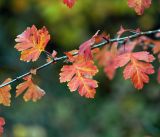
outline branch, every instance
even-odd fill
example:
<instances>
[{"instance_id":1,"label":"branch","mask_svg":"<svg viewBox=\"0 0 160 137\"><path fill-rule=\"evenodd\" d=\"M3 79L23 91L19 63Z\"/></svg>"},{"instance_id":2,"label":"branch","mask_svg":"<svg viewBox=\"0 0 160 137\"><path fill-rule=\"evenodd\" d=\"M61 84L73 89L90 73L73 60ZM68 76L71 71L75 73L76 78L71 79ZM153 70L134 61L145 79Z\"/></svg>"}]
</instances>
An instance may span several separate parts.
<instances>
[{"instance_id":1,"label":"branch","mask_svg":"<svg viewBox=\"0 0 160 137\"><path fill-rule=\"evenodd\" d=\"M132 39L143 35L147 35L154 34L160 32L160 29L156 29L158 30L155 30L143 32L136 33L125 37L120 38L116 38L102 41L101 43L97 44L92 46L92 50L93 49L104 46L105 45L109 43L124 41L128 39ZM44 64L36 68L36 71L38 71L44 68L45 68L51 64L55 62L56 62L67 59L67 57L65 54L64 56L58 57L55 58L51 60L51 61ZM25 77L26 76L31 74L30 70L29 72L23 74L17 77L9 82L5 83L0 85L0 89L1 88L8 85L13 83ZM77 52L72 55L76 55L79 53Z\"/></svg>"}]
</instances>

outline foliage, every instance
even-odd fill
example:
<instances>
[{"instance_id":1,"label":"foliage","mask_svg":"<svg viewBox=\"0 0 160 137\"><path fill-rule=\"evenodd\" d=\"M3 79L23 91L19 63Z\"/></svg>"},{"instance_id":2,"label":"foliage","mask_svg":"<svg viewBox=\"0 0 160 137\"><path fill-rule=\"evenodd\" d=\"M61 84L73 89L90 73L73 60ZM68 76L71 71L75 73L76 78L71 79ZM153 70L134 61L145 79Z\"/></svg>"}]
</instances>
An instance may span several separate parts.
<instances>
[{"instance_id":1,"label":"foliage","mask_svg":"<svg viewBox=\"0 0 160 137\"><path fill-rule=\"evenodd\" d=\"M98 30L90 39L83 43L79 46L79 50L75 50L70 52L65 52L66 56L56 57L57 52L55 50L50 54L46 49L47 45L50 39L50 35L45 27L38 30L34 25L28 28L14 40L18 43L15 46L16 49L21 52L20 60L27 62L37 61L42 53L46 54L47 58L47 63L35 69L31 69L28 73L20 76L13 80L9 78L1 84L0 95L0 103L6 106L10 106L11 98L10 92L11 88L10 84L22 78L26 81L19 84L16 88L16 97L26 91L23 97L25 101L31 100L36 101L42 97L46 93L38 86L37 86L33 80L32 75L36 75L36 72L45 67L51 64L58 62L59 60L66 59L66 62L70 65L64 65L61 70L60 75L60 83L68 82L68 86L71 92L78 90L79 94L87 98L94 98L96 92L95 88L99 87L98 86L98 82L92 78L98 71L98 69L94 63L96 59L98 61L99 65L103 66L105 72L109 79L113 79L115 75L117 68L126 66L123 72L124 79L131 79L132 82L135 88L142 89L145 83L149 83L149 79L148 75L155 72L153 65L151 64L155 59L153 55L149 52L149 48L152 43L153 47L153 53L159 56L160 52L160 43L158 40L154 40L144 35L155 34L156 37L159 37L159 30L144 32L140 31L140 29L133 30L129 29L124 29L122 26L117 33L117 36L114 40L104 33L100 34ZM151 0L128 0L128 6L134 8L138 15L142 15L145 8L149 8L151 4ZM76 0L65 0L63 1L70 9L75 5ZM121 37L125 33L130 33L132 34L126 37ZM141 47L141 51L137 52L134 52L135 49ZM2 126L6 123L0 119L1 121L0 126ZM160 74L158 69L158 74L157 79L160 80ZM3 127L0 127L0 133L4 132L3 131ZM99 48L105 46L101 49ZM134 40L131 39L134 38Z\"/></svg>"}]
</instances>

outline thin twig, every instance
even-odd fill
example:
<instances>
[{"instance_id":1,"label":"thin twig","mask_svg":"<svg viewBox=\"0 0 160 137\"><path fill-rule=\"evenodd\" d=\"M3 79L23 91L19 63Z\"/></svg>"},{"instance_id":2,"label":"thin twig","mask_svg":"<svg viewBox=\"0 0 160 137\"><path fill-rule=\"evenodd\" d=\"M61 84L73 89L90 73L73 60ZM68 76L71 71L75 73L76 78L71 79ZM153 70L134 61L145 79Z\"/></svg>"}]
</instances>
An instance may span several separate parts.
<instances>
[{"instance_id":1,"label":"thin twig","mask_svg":"<svg viewBox=\"0 0 160 137\"><path fill-rule=\"evenodd\" d=\"M147 35L154 34L160 32L160 29L155 30L143 32L139 32L135 34L130 35L125 37L120 38L116 38L103 41L100 43L92 46L92 50L93 49L104 46L105 45L109 43L117 42L122 41L124 41L128 39L132 39L138 37L142 35ZM51 64L55 62L59 62L58 61L67 59L67 57L65 54L64 56L58 57L55 58L51 60L51 61L44 64L36 68L36 71L38 71L44 68L45 68ZM9 82L5 83L0 85L0 89L1 88L10 84L25 77L26 76L31 74L30 70L29 72L23 74L17 77ZM77 52L76 52L72 55L76 55L79 53Z\"/></svg>"}]
</instances>

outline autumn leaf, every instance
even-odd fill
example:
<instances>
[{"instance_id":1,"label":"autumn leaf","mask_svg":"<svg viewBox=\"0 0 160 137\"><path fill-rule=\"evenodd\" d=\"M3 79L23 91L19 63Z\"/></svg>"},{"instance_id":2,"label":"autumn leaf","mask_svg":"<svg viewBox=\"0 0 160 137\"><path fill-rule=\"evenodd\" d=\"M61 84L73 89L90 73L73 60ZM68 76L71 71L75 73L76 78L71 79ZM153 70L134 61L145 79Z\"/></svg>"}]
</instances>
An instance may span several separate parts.
<instances>
[{"instance_id":1,"label":"autumn leaf","mask_svg":"<svg viewBox=\"0 0 160 137\"><path fill-rule=\"evenodd\" d=\"M138 15L142 15L144 11L145 8L149 8L151 4L152 0L128 0L128 6L132 8L134 8L134 9Z\"/></svg>"},{"instance_id":2,"label":"autumn leaf","mask_svg":"<svg viewBox=\"0 0 160 137\"><path fill-rule=\"evenodd\" d=\"M152 42L154 45L154 46L153 50L154 54L160 53L160 41L152 40Z\"/></svg>"},{"instance_id":3,"label":"autumn leaf","mask_svg":"<svg viewBox=\"0 0 160 137\"><path fill-rule=\"evenodd\" d=\"M3 128L4 124L5 126L5 122L4 118L0 117L0 135L2 135L4 129Z\"/></svg>"},{"instance_id":4,"label":"autumn leaf","mask_svg":"<svg viewBox=\"0 0 160 137\"><path fill-rule=\"evenodd\" d=\"M138 43L137 39L135 39L135 40L127 42L121 46L118 50L118 54L120 55L126 53L132 52Z\"/></svg>"},{"instance_id":5,"label":"autumn leaf","mask_svg":"<svg viewBox=\"0 0 160 137\"><path fill-rule=\"evenodd\" d=\"M159 32L154 35L158 38L160 38L160 32Z\"/></svg>"},{"instance_id":6,"label":"autumn leaf","mask_svg":"<svg viewBox=\"0 0 160 137\"><path fill-rule=\"evenodd\" d=\"M65 4L70 8L72 8L74 5L76 1L77 0L63 0L64 5Z\"/></svg>"},{"instance_id":7,"label":"autumn leaf","mask_svg":"<svg viewBox=\"0 0 160 137\"><path fill-rule=\"evenodd\" d=\"M148 73L149 74L153 74L154 72L153 66L149 63L151 62L155 59L154 56L148 53L149 52L144 52L127 53L125 53L116 57L115 62L115 68L122 67L126 65L126 66L123 72L123 75L125 79L131 79L132 83L134 84L135 88L140 89L142 89L144 85L144 83L148 83L149 81Z\"/></svg>"},{"instance_id":8,"label":"autumn leaf","mask_svg":"<svg viewBox=\"0 0 160 137\"><path fill-rule=\"evenodd\" d=\"M44 51L45 48L47 44L50 39L50 35L48 33L47 29L44 27L38 30L37 29L34 25L31 28L29 27L21 34L17 36L18 37L14 40L18 43L15 46L15 48L19 51L21 51L21 58L20 58L21 60L29 62L30 61L36 61L39 57L42 51Z\"/></svg>"},{"instance_id":9,"label":"autumn leaf","mask_svg":"<svg viewBox=\"0 0 160 137\"><path fill-rule=\"evenodd\" d=\"M11 96L10 91L11 90L11 86L10 85L6 85L8 86L5 86L1 88L0 89L0 104L3 104L5 106L10 106L11 98L10 100ZM6 83L12 80L9 78L5 80L2 84Z\"/></svg>"},{"instance_id":10,"label":"autumn leaf","mask_svg":"<svg viewBox=\"0 0 160 137\"><path fill-rule=\"evenodd\" d=\"M123 34L127 32L136 33L140 33L140 29L138 28L134 30L135 29L126 29L122 26L120 26L120 28L118 32L117 33L117 37L120 38Z\"/></svg>"},{"instance_id":11,"label":"autumn leaf","mask_svg":"<svg viewBox=\"0 0 160 137\"><path fill-rule=\"evenodd\" d=\"M42 95L43 97L45 93L44 90L41 89L41 88L34 84L32 80L32 76L30 75L24 78L24 80L26 81L20 84L16 87L16 97L17 97L23 93L24 91L25 93L23 97L24 100L26 101L33 100L35 102L40 99L41 99Z\"/></svg>"},{"instance_id":12,"label":"autumn leaf","mask_svg":"<svg viewBox=\"0 0 160 137\"><path fill-rule=\"evenodd\" d=\"M80 45L78 54L81 56L84 56L86 60L91 60L93 58L92 55L91 50L91 46L94 45L97 39L98 34L99 30L92 36L93 37Z\"/></svg>"},{"instance_id":13,"label":"autumn leaf","mask_svg":"<svg viewBox=\"0 0 160 137\"><path fill-rule=\"evenodd\" d=\"M78 90L78 91L81 96L85 96L87 98L94 98L95 92L96 94L95 88L99 87L98 86L97 81L92 79L92 78L98 71L97 67L95 66L93 61L91 60L86 61L84 57L82 56L77 56L75 61L74 61L72 65L64 65L61 70L60 77L60 81L61 83L66 82L68 82L68 86L71 92ZM73 61L72 59L71 62Z\"/></svg>"},{"instance_id":14,"label":"autumn leaf","mask_svg":"<svg viewBox=\"0 0 160 137\"><path fill-rule=\"evenodd\" d=\"M117 53L117 42L113 43L112 45L108 45L105 46L96 54L95 59L98 60L99 65L103 67L104 67L104 71L107 77L111 80L113 79L115 74L116 70L114 66L116 65L114 65L115 61L114 63L114 58L116 57ZM110 49L109 50L109 46L112 48Z\"/></svg>"}]
</instances>

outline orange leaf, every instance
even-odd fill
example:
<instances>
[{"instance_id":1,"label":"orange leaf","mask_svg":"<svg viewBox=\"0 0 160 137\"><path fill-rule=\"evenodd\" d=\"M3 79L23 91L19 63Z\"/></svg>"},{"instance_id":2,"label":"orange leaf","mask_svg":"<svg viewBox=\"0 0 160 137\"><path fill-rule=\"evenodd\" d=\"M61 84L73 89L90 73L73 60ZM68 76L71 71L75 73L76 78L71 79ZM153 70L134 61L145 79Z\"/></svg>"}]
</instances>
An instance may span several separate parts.
<instances>
[{"instance_id":1,"label":"orange leaf","mask_svg":"<svg viewBox=\"0 0 160 137\"><path fill-rule=\"evenodd\" d=\"M65 4L70 8L72 8L74 5L76 1L77 0L63 0L64 4Z\"/></svg>"},{"instance_id":2,"label":"orange leaf","mask_svg":"<svg viewBox=\"0 0 160 137\"><path fill-rule=\"evenodd\" d=\"M11 95L10 93L11 87L12 86L8 85L7 86L0 88L0 104L3 104L5 106L10 106L10 105L11 99L10 101ZM7 79L3 82L3 84L8 82L12 80L9 78Z\"/></svg>"},{"instance_id":3,"label":"orange leaf","mask_svg":"<svg viewBox=\"0 0 160 137\"><path fill-rule=\"evenodd\" d=\"M160 41L152 40L152 42L154 45L154 46L153 50L154 54L160 53Z\"/></svg>"},{"instance_id":4,"label":"orange leaf","mask_svg":"<svg viewBox=\"0 0 160 137\"><path fill-rule=\"evenodd\" d=\"M14 40L18 43L15 46L15 48L19 51L21 51L21 58L20 58L21 60L29 62L30 61L36 61L39 57L42 51L44 51L45 48L47 44L50 39L50 35L49 35L47 30L44 26L42 29L38 30L37 29L34 25L31 28L29 27L21 34L17 36L18 37Z\"/></svg>"},{"instance_id":5,"label":"orange leaf","mask_svg":"<svg viewBox=\"0 0 160 137\"><path fill-rule=\"evenodd\" d=\"M111 47L110 51L107 46L103 47L99 52L98 55L97 53L95 58L98 60L99 65L104 67L104 71L107 77L111 80L113 79L115 74L116 70L114 66L114 59L117 53L117 43L113 43L111 46Z\"/></svg>"},{"instance_id":6,"label":"orange leaf","mask_svg":"<svg viewBox=\"0 0 160 137\"><path fill-rule=\"evenodd\" d=\"M154 72L153 66L148 62L152 62L155 58L154 59L153 55L152 55L147 52L136 52L134 53L127 53L117 56L115 60L115 68L122 67L126 65L126 66L123 72L123 75L125 79L131 79L133 84L134 84L135 88L140 89L142 89L144 85L144 83L148 83L149 81L148 73L149 74L153 74Z\"/></svg>"},{"instance_id":7,"label":"orange leaf","mask_svg":"<svg viewBox=\"0 0 160 137\"><path fill-rule=\"evenodd\" d=\"M86 61L85 60L85 59L82 55L81 57L77 56L76 61L71 65L66 65L62 67L60 75L60 81L61 83L66 82L68 82L68 86L71 92L78 90L78 91L81 96L85 96L87 98L94 98L95 92L96 94L95 88L98 87L97 83L98 82L92 79L92 78L98 71L97 67L95 66L93 61L90 60Z\"/></svg>"},{"instance_id":8,"label":"orange leaf","mask_svg":"<svg viewBox=\"0 0 160 137\"><path fill-rule=\"evenodd\" d=\"M134 8L134 9L138 15L142 15L144 11L145 8L149 8L151 4L152 0L128 0L128 6L132 8Z\"/></svg>"},{"instance_id":9,"label":"orange leaf","mask_svg":"<svg viewBox=\"0 0 160 137\"><path fill-rule=\"evenodd\" d=\"M26 81L20 84L16 87L16 97L18 96L24 92L26 93L24 95L23 98L25 101L33 100L34 102L40 99L41 99L42 95L43 97L45 93L44 90L43 90L39 87L33 83L31 75L28 76L23 79Z\"/></svg>"},{"instance_id":10,"label":"orange leaf","mask_svg":"<svg viewBox=\"0 0 160 137\"><path fill-rule=\"evenodd\" d=\"M3 126L5 125L5 121L4 118L0 117L0 135L2 135L3 131Z\"/></svg>"}]
</instances>

